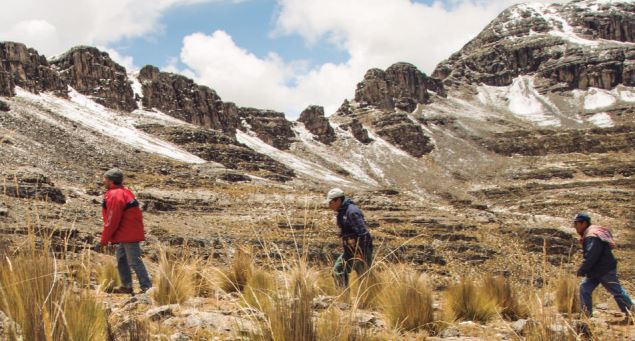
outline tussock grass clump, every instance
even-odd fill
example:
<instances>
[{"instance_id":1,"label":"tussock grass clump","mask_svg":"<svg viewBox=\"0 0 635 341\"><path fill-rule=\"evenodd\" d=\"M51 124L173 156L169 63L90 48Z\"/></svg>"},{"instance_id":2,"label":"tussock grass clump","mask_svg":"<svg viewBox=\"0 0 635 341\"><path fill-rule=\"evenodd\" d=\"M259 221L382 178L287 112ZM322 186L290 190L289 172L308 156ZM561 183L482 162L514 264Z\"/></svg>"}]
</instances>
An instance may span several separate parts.
<instances>
[{"instance_id":1,"label":"tussock grass clump","mask_svg":"<svg viewBox=\"0 0 635 341\"><path fill-rule=\"evenodd\" d=\"M563 274L555 280L555 302L558 312L571 314L574 313L578 313L581 311L579 293L578 281L574 276L567 274Z\"/></svg>"},{"instance_id":2,"label":"tussock grass clump","mask_svg":"<svg viewBox=\"0 0 635 341\"><path fill-rule=\"evenodd\" d=\"M101 289L105 291L109 291L116 287L120 286L121 282L117 267L115 263L111 261L107 261L100 266L97 271L97 280L99 285Z\"/></svg>"},{"instance_id":3,"label":"tussock grass clump","mask_svg":"<svg viewBox=\"0 0 635 341\"><path fill-rule=\"evenodd\" d=\"M485 295L490 297L500 309L501 316L506 319L515 320L522 318L526 318L529 314L529 309L525 306L520 304L517 292L510 281L506 278L501 276L488 276L483 281L481 289Z\"/></svg>"},{"instance_id":4,"label":"tussock grass clump","mask_svg":"<svg viewBox=\"0 0 635 341\"><path fill-rule=\"evenodd\" d=\"M192 296L195 291L195 285L189 267L179 260L169 259L166 253L162 251L159 261L158 272L155 287L153 291L153 298L159 305L172 304L178 304L182 303Z\"/></svg>"},{"instance_id":5,"label":"tussock grass clump","mask_svg":"<svg viewBox=\"0 0 635 341\"><path fill-rule=\"evenodd\" d=\"M247 284L253 272L253 260L251 254L247 249L240 247L236 253L230 267L221 272L219 275L220 288L226 292L237 292L242 291Z\"/></svg>"},{"instance_id":6,"label":"tussock grass clump","mask_svg":"<svg viewBox=\"0 0 635 341\"><path fill-rule=\"evenodd\" d=\"M101 305L89 293L83 293L79 295L70 294L66 296L64 311L64 321L67 333L68 340L106 340L107 336L107 316Z\"/></svg>"},{"instance_id":7,"label":"tussock grass clump","mask_svg":"<svg viewBox=\"0 0 635 341\"><path fill-rule=\"evenodd\" d=\"M490 296L483 293L471 279L461 278L460 282L449 288L445 293L445 307L447 318L452 321L461 320L475 321L485 323L497 316L497 307L494 301Z\"/></svg>"},{"instance_id":8,"label":"tussock grass clump","mask_svg":"<svg viewBox=\"0 0 635 341\"><path fill-rule=\"evenodd\" d=\"M416 331L422 329L432 330L434 320L432 290L430 284L423 275L418 273L416 270L409 267L402 266L391 272L391 285L383 291L381 302L381 307L389 322L394 328L412 331Z\"/></svg>"},{"instance_id":9,"label":"tussock grass clump","mask_svg":"<svg viewBox=\"0 0 635 341\"><path fill-rule=\"evenodd\" d=\"M266 322L260 323L260 335L252 336L253 339L272 340L317 340L317 332L313 317L312 302L317 292L315 281L317 277L317 273L304 262L298 262L298 264L292 269L288 278L283 285L280 286L270 308L264 310Z\"/></svg>"},{"instance_id":10,"label":"tussock grass clump","mask_svg":"<svg viewBox=\"0 0 635 341\"><path fill-rule=\"evenodd\" d=\"M353 296L353 305L361 309L377 309L381 307L381 295L387 282L382 271L380 271L378 267L374 266L367 271L362 276L356 277L355 275L351 276L350 283L350 290Z\"/></svg>"},{"instance_id":11,"label":"tussock grass clump","mask_svg":"<svg viewBox=\"0 0 635 341\"><path fill-rule=\"evenodd\" d=\"M276 284L274 276L268 272L263 270L255 270L248 281L243 291L243 301L249 306L264 311L271 309L271 305L276 293Z\"/></svg>"},{"instance_id":12,"label":"tussock grass clump","mask_svg":"<svg viewBox=\"0 0 635 341\"><path fill-rule=\"evenodd\" d=\"M45 340L106 340L106 315L101 306L92 297L85 293L75 294L66 291L62 277L59 270L60 262L44 251L31 251L11 259L7 258L0 265L0 309L17 324L16 328L11 327L12 331L20 330L23 339L36 341Z\"/></svg>"}]
</instances>

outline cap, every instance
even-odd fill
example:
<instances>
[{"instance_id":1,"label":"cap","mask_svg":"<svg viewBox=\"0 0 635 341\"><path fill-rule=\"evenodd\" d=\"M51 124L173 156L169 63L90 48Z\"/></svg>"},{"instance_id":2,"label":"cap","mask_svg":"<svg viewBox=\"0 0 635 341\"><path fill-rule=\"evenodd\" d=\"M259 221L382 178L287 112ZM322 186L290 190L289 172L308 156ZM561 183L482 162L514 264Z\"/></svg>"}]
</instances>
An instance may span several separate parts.
<instances>
[{"instance_id":1,"label":"cap","mask_svg":"<svg viewBox=\"0 0 635 341\"><path fill-rule=\"evenodd\" d=\"M112 168L104 173L104 177L118 184L122 183L124 178L124 174L123 173L120 169L116 168Z\"/></svg>"},{"instance_id":2,"label":"cap","mask_svg":"<svg viewBox=\"0 0 635 341\"><path fill-rule=\"evenodd\" d=\"M591 223L591 217L586 213L582 212L577 214L574 219L574 222L580 222L584 221L590 223Z\"/></svg>"},{"instance_id":3,"label":"cap","mask_svg":"<svg viewBox=\"0 0 635 341\"><path fill-rule=\"evenodd\" d=\"M332 188L327 194L326 198L326 202L328 203L333 200L345 196L345 194L343 190L339 188Z\"/></svg>"}]
</instances>

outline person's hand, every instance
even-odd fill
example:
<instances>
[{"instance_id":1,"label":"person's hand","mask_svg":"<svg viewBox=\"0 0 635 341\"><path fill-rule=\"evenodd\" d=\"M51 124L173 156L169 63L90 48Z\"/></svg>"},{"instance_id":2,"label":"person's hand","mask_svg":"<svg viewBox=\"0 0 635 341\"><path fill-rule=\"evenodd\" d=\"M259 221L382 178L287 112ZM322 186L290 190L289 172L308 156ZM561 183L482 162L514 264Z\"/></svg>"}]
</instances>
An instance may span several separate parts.
<instances>
[{"instance_id":1,"label":"person's hand","mask_svg":"<svg viewBox=\"0 0 635 341\"><path fill-rule=\"evenodd\" d=\"M98 253L102 252L102 251L104 247L101 243L100 243L99 242L94 245L93 245L92 249L94 252L98 252Z\"/></svg>"},{"instance_id":2,"label":"person's hand","mask_svg":"<svg viewBox=\"0 0 635 341\"><path fill-rule=\"evenodd\" d=\"M351 249L355 249L357 245L357 239L355 238L349 238L345 240L346 245Z\"/></svg>"}]
</instances>

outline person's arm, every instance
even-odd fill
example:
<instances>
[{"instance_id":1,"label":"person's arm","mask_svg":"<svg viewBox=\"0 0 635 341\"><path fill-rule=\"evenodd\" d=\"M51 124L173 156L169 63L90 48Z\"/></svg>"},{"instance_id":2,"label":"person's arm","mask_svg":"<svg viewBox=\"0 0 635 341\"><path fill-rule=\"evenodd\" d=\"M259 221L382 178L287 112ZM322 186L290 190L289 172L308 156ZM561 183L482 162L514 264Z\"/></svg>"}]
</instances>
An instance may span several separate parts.
<instances>
[{"instance_id":1,"label":"person's arm","mask_svg":"<svg viewBox=\"0 0 635 341\"><path fill-rule=\"evenodd\" d=\"M124 209L126 204L121 196L114 196L106 201L106 215L104 218L104 226L100 241L101 245L106 245L110 242L112 237L118 228L123 214Z\"/></svg>"},{"instance_id":2,"label":"person's arm","mask_svg":"<svg viewBox=\"0 0 635 341\"><path fill-rule=\"evenodd\" d=\"M577 273L578 276L586 276L593 267L598 261L600 257L602 252L603 242L599 238L591 237L584 240L584 259Z\"/></svg>"},{"instance_id":3,"label":"person's arm","mask_svg":"<svg viewBox=\"0 0 635 341\"><path fill-rule=\"evenodd\" d=\"M350 212L349 216L349 220L352 228L358 236L361 235L365 234L367 232L367 228L366 223L362 214L358 209L355 209Z\"/></svg>"}]
</instances>

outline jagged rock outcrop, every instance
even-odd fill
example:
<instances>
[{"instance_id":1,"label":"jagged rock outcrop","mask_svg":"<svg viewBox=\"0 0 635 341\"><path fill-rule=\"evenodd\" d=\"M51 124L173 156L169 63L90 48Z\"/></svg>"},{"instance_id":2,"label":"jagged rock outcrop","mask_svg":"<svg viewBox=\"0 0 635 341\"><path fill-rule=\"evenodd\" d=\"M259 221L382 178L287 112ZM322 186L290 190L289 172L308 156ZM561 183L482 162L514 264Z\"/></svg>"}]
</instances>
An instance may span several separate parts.
<instances>
[{"instance_id":1,"label":"jagged rock outcrop","mask_svg":"<svg viewBox=\"0 0 635 341\"><path fill-rule=\"evenodd\" d=\"M438 80L427 76L416 68L414 65L407 63L396 63L384 71L379 69L372 69L367 72L362 82L358 83L355 95L355 101L362 106L366 106L371 105L381 109L392 111L396 108L409 112L414 111L418 104L430 103L430 91L445 96L445 91L442 83Z\"/></svg>"},{"instance_id":2,"label":"jagged rock outcrop","mask_svg":"<svg viewBox=\"0 0 635 341\"><path fill-rule=\"evenodd\" d=\"M295 134L292 129L292 123L286 119L283 113L270 110L264 110L252 108L238 108L238 113L240 117L246 124L250 130L254 131L261 140L281 150L288 150L295 137Z\"/></svg>"},{"instance_id":3,"label":"jagged rock outcrop","mask_svg":"<svg viewBox=\"0 0 635 341\"><path fill-rule=\"evenodd\" d=\"M298 121L304 124L307 130L315 135L315 139L325 144L329 145L336 140L336 135L333 128L324 114L324 107L312 105L306 108L300 115Z\"/></svg>"},{"instance_id":4,"label":"jagged rock outcrop","mask_svg":"<svg viewBox=\"0 0 635 341\"><path fill-rule=\"evenodd\" d=\"M357 119L353 119L350 123L341 125L339 127L345 130L350 130L353 136L359 141L364 144L369 144L374 140L369 137L368 131Z\"/></svg>"},{"instance_id":5,"label":"jagged rock outcrop","mask_svg":"<svg viewBox=\"0 0 635 341\"><path fill-rule=\"evenodd\" d=\"M15 96L14 87L18 86L35 93L43 91L51 91L62 96L66 96L67 90L67 85L51 67L45 57L41 55L35 50L31 48L27 48L24 44L12 42L0 42L0 95L7 96Z\"/></svg>"},{"instance_id":6,"label":"jagged rock outcrop","mask_svg":"<svg viewBox=\"0 0 635 341\"><path fill-rule=\"evenodd\" d=\"M494 86L507 86L518 76L532 74L544 80L543 90L567 90L594 87L610 89L619 84L635 86L635 46L620 43L633 41L635 22L635 4L627 2L603 3L591 0L578 0L562 5L520 4L507 9L486 27L480 34L447 60L439 64L433 73L433 77L441 78L446 86L483 83Z\"/></svg>"},{"instance_id":7,"label":"jagged rock outcrop","mask_svg":"<svg viewBox=\"0 0 635 341\"><path fill-rule=\"evenodd\" d=\"M582 130L567 130L563 131L549 130L514 131L499 133L484 139L476 139L486 148L499 154L510 156L515 154L536 156L554 154L585 153L629 152L635 150L635 127L627 125L611 128L598 128Z\"/></svg>"},{"instance_id":8,"label":"jagged rock outcrop","mask_svg":"<svg viewBox=\"0 0 635 341\"><path fill-rule=\"evenodd\" d=\"M183 147L187 151L205 160L219 163L230 169L252 172L260 172L263 177L282 182L290 180L295 176L294 171L275 160L265 155L258 153L236 141L234 138L214 130L176 126L144 125L137 128Z\"/></svg>"},{"instance_id":9,"label":"jagged rock outcrop","mask_svg":"<svg viewBox=\"0 0 635 341\"><path fill-rule=\"evenodd\" d=\"M413 122L406 114L400 113L391 113L380 117L374 122L375 132L389 142L397 146L411 155L415 157L420 157L431 152L435 148L430 139L424 132L420 125Z\"/></svg>"},{"instance_id":10,"label":"jagged rock outcrop","mask_svg":"<svg viewBox=\"0 0 635 341\"><path fill-rule=\"evenodd\" d=\"M214 90L197 84L192 80L183 76L171 73L162 72L156 67L148 65L140 70L139 79L142 85L143 96L142 105L147 108L155 108L169 115L187 122L204 127L223 131L233 135L240 124L237 106L232 103L224 103Z\"/></svg>"},{"instance_id":11,"label":"jagged rock outcrop","mask_svg":"<svg viewBox=\"0 0 635 341\"><path fill-rule=\"evenodd\" d=\"M126 111L134 111L137 107L132 88L125 68L112 60L108 54L93 47L83 46L78 46L55 58L50 62L59 73L60 77L78 92L91 97L95 101L111 109Z\"/></svg>"}]
</instances>

